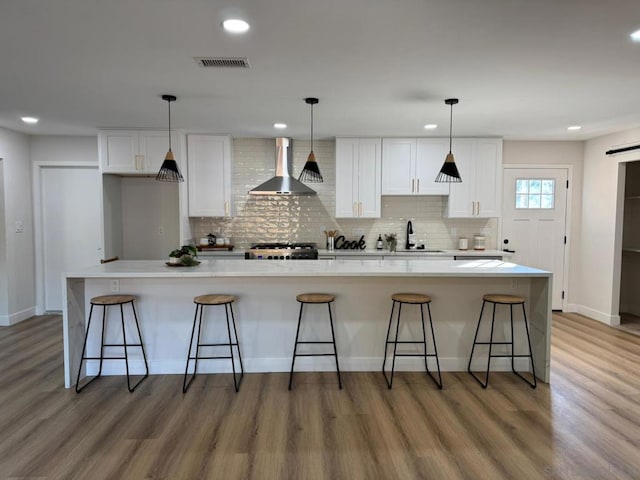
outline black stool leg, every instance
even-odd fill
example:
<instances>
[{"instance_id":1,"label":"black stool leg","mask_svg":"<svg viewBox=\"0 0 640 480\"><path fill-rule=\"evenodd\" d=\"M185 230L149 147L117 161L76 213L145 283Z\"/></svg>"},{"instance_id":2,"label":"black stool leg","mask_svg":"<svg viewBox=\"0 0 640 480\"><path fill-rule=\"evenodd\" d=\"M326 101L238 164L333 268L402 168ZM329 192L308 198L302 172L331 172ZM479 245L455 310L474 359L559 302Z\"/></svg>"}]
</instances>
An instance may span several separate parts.
<instances>
[{"instance_id":1,"label":"black stool leg","mask_svg":"<svg viewBox=\"0 0 640 480\"><path fill-rule=\"evenodd\" d=\"M194 314L194 318L190 340L188 354L183 381L183 393L186 393L191 383L195 377L197 372L198 347L200 336L200 329L202 318L202 310L203 306L196 304L196 309ZM196 348L195 357L192 357L191 355L196 326L198 322L198 313L200 309L200 323L198 327L198 331ZM189 363L193 358L195 362L195 366L193 376L192 374L187 382L188 375L188 371Z\"/></svg>"},{"instance_id":2,"label":"black stool leg","mask_svg":"<svg viewBox=\"0 0 640 480\"><path fill-rule=\"evenodd\" d=\"M424 319L423 306L424 305L420 304L422 324L425 356L424 355L425 363L425 367L428 374L434 382L438 386L439 390L443 388L443 384L441 374L435 336L432 319L430 308L430 303L427 303L428 314L429 316L430 329L433 341L435 356L438 373L438 381L434 376L429 369L427 361L427 356L432 356L427 354L427 347L425 326Z\"/></svg>"},{"instance_id":3,"label":"black stool leg","mask_svg":"<svg viewBox=\"0 0 640 480\"><path fill-rule=\"evenodd\" d=\"M297 349L300 329L304 303L301 302L300 306L299 317L298 321L295 341L290 374L289 384L288 389L291 390L294 370L294 366L295 360L297 353Z\"/></svg>"},{"instance_id":4,"label":"black stool leg","mask_svg":"<svg viewBox=\"0 0 640 480\"><path fill-rule=\"evenodd\" d=\"M125 355L125 361L127 373L127 381L128 389L131 393L139 386L142 381L148 377L148 366L145 352L141 335L141 331L139 325L135 308L133 301L132 300L131 305L134 316L135 323L137 332L139 337L140 345L142 351L145 368L145 373L142 378L138 380L138 381L135 385L131 386L130 379L128 364L128 359L127 348L128 346L126 341L124 320L123 304L120 305L121 312L121 316L123 332L123 340ZM133 346L138 346L136 345L130 345Z\"/></svg>"},{"instance_id":5,"label":"black stool leg","mask_svg":"<svg viewBox=\"0 0 640 480\"><path fill-rule=\"evenodd\" d=\"M93 378L88 382L82 387L79 389L80 377L82 370L82 365L85 358L86 349L89 332L91 324L93 308L95 306L91 303L90 313L84 340L80 363L79 365L76 384L75 389L76 393L78 393L83 389L90 383L98 377Z\"/></svg>"},{"instance_id":6,"label":"black stool leg","mask_svg":"<svg viewBox=\"0 0 640 480\"><path fill-rule=\"evenodd\" d=\"M233 346L234 344L231 337L231 331L229 319L229 315L228 306L230 309L231 305L229 304L225 304L225 311L229 343L230 355L234 384L235 391L238 392L239 388L239 381L237 381L236 376L235 363L233 355ZM240 353L239 346L237 342L237 332L236 335L236 344L239 355ZM242 379L243 371L241 371L240 382ZM234 322L234 332L235 330L235 320ZM232 309L231 311L233 316Z\"/></svg>"},{"instance_id":7,"label":"black stool leg","mask_svg":"<svg viewBox=\"0 0 640 480\"><path fill-rule=\"evenodd\" d=\"M392 387L393 380L395 368L395 363L397 352L397 348L399 333L400 322L401 314L402 302L399 302L398 309L397 321L396 326L395 337L393 353L391 374L390 378L387 382L388 388L391 389ZM386 380L386 373L385 378Z\"/></svg>"},{"instance_id":8,"label":"black stool leg","mask_svg":"<svg viewBox=\"0 0 640 480\"><path fill-rule=\"evenodd\" d=\"M233 328L234 333L235 337L235 343L237 350L239 360L240 368L240 378L236 385L236 377L234 371L234 385L236 388L236 392L238 392L240 384L243 378L244 372L240 349L239 344L239 338L237 332L234 314L232 304L228 304L230 309ZM233 354L232 355L232 368L234 363ZM226 309L226 303L225 306Z\"/></svg>"},{"instance_id":9,"label":"black stool leg","mask_svg":"<svg viewBox=\"0 0 640 480\"><path fill-rule=\"evenodd\" d=\"M474 338L474 341L470 358L468 366L468 371L473 377L482 387L486 389L488 385L489 377L490 362L492 357L491 353L492 349L495 315L496 303L493 304L492 319L491 327L490 340L488 343L489 347L489 352L487 362L487 367L485 380L483 383L474 373L471 369L471 364L475 347L477 343L482 343L477 341L477 337L479 330L482 318L484 307L486 302L484 299Z\"/></svg>"},{"instance_id":10,"label":"black stool leg","mask_svg":"<svg viewBox=\"0 0 640 480\"><path fill-rule=\"evenodd\" d=\"M389 382L387 378L386 371L385 369L386 365L388 346L390 342L389 337L391 329L394 311L396 302L394 300L392 303L392 307L386 336L385 345L384 355L383 359L382 372L385 378L387 384L389 387Z\"/></svg>"},{"instance_id":11,"label":"black stool leg","mask_svg":"<svg viewBox=\"0 0 640 480\"><path fill-rule=\"evenodd\" d=\"M471 370L471 365L475 349L477 343L477 339L481 323L484 309L486 302L487 301L483 300L482 306L475 333L468 365L468 373L472 375L481 385L483 384L478 378Z\"/></svg>"},{"instance_id":12,"label":"black stool leg","mask_svg":"<svg viewBox=\"0 0 640 480\"><path fill-rule=\"evenodd\" d=\"M531 388L535 389L537 386L537 381L535 371L534 361L533 360L532 349L527 321L524 302L522 305L524 322L526 332L527 336L527 340L529 351L528 357L530 358L532 370L533 378L533 382L531 382L526 378L514 369L513 370L514 373L525 381ZM512 336L513 334L513 324L512 326ZM513 367L513 361L512 364Z\"/></svg>"},{"instance_id":13,"label":"black stool leg","mask_svg":"<svg viewBox=\"0 0 640 480\"><path fill-rule=\"evenodd\" d=\"M331 303L327 303L329 314L332 338L334 353L336 363L336 367L339 384L339 389L342 389L341 377L340 372L338 360L336 341L335 338L333 322L331 310Z\"/></svg>"}]
</instances>

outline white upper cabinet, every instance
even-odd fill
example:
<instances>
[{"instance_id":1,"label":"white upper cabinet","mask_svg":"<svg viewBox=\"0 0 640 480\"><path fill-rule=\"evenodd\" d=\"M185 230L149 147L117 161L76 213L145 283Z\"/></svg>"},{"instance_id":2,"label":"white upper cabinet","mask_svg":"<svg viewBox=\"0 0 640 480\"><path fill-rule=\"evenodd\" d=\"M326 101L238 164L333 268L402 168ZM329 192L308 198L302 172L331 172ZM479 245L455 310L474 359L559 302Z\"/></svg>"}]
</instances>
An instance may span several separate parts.
<instances>
[{"instance_id":1,"label":"white upper cabinet","mask_svg":"<svg viewBox=\"0 0 640 480\"><path fill-rule=\"evenodd\" d=\"M99 154L101 173L152 175L157 174L169 148L169 142L168 131L120 130L105 130L99 132ZM179 163L179 150L178 135L173 131L172 136L172 150Z\"/></svg>"},{"instance_id":2,"label":"white upper cabinet","mask_svg":"<svg viewBox=\"0 0 640 480\"><path fill-rule=\"evenodd\" d=\"M450 218L481 218L500 217L501 205L501 199L502 139L453 139L452 151L454 155L456 164L462 179L462 183L451 183L446 215Z\"/></svg>"},{"instance_id":3,"label":"white upper cabinet","mask_svg":"<svg viewBox=\"0 0 640 480\"><path fill-rule=\"evenodd\" d=\"M381 140L377 138L336 138L336 218L379 218L381 214Z\"/></svg>"},{"instance_id":4,"label":"white upper cabinet","mask_svg":"<svg viewBox=\"0 0 640 480\"><path fill-rule=\"evenodd\" d=\"M232 156L230 136L204 135L187 135L187 144L188 186L189 197L188 208L189 216L208 217L227 217L232 216L231 171Z\"/></svg>"},{"instance_id":5,"label":"white upper cabinet","mask_svg":"<svg viewBox=\"0 0 640 480\"><path fill-rule=\"evenodd\" d=\"M448 140L439 138L384 138L383 142L382 163L382 195L449 195L449 185L445 183L436 183L435 179L448 151Z\"/></svg>"}]
</instances>

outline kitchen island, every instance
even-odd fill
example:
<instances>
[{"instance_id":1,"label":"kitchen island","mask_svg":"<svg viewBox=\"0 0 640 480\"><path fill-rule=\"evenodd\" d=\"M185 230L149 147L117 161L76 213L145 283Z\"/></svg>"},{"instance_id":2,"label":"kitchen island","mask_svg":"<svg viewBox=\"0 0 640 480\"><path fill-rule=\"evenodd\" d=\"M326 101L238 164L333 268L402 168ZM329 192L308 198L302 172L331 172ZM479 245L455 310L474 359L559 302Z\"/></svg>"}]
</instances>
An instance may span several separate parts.
<instances>
[{"instance_id":1,"label":"kitchen island","mask_svg":"<svg viewBox=\"0 0 640 480\"><path fill-rule=\"evenodd\" d=\"M499 260L437 261L415 259L389 260L331 260L253 261L229 259L204 260L196 267L168 267L164 261L117 261L65 274L63 323L66 388L73 387L81 354L90 297L118 292L134 295L151 374L182 374L184 370L194 311L193 296L210 293L231 294L239 297L234 306L245 372L280 372L289 370L299 306L295 299L296 293L321 292L335 294L334 316L336 324L336 338L341 367L345 371L377 371L381 368L392 293L403 292L428 293L433 299L431 307L442 371L465 371L467 364L483 294L499 292L526 296L536 372L542 381L549 382L552 273ZM304 335L317 336L326 335L326 308L305 310L306 319L317 316L318 322L309 321ZM308 357L297 363L296 370L334 370L330 358ZM229 361L199 361L199 372L230 372ZM211 329L209 324L220 320L223 313L212 307L209 315L215 316L202 331L209 339L226 332L225 328ZM400 358L395 366L399 370L421 370L419 358ZM102 374L124 374L124 362L106 361ZM87 354L95 354L100 344L98 329L92 329ZM131 351L131 371L141 371L141 357L134 347ZM509 370L510 366L508 359L494 359L491 370ZM118 337L117 321L108 323L107 335ZM408 307L403 310L403 319L416 318L417 313ZM417 322L407 327L415 335L421 335ZM87 364L87 373L95 374L97 362ZM119 317L118 309L110 309L115 319ZM524 347L517 337L515 347ZM516 366L526 368L526 363Z\"/></svg>"}]
</instances>

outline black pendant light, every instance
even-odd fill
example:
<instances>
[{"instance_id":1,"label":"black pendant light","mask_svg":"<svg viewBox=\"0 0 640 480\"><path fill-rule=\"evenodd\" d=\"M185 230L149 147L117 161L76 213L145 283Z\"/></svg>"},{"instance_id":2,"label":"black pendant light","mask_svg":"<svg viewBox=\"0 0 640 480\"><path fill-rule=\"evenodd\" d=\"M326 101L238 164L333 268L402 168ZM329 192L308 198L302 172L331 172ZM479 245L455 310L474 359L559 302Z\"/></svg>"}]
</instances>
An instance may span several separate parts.
<instances>
[{"instance_id":1,"label":"black pendant light","mask_svg":"<svg viewBox=\"0 0 640 480\"><path fill-rule=\"evenodd\" d=\"M176 100L176 96L170 95L162 95L162 99L168 102L169 134L169 149L155 180L169 182L180 182L184 181L183 177L179 171L177 163L174 158L171 148L171 111L170 106L171 102Z\"/></svg>"},{"instance_id":2,"label":"black pendant light","mask_svg":"<svg viewBox=\"0 0 640 480\"><path fill-rule=\"evenodd\" d=\"M451 150L452 140L452 113L453 105L457 104L459 100L455 98L445 99L445 104L450 105L451 107L450 122L450 148L448 153L438 175L435 180L435 182L444 183L458 183L462 181L459 172L455 163L455 160Z\"/></svg>"},{"instance_id":3,"label":"black pendant light","mask_svg":"<svg viewBox=\"0 0 640 480\"><path fill-rule=\"evenodd\" d=\"M311 150L303 169L298 179L299 181L315 183L323 183L323 178L320 172L319 167L316 161L313 149L313 106L319 102L318 98L305 98L305 102L311 106Z\"/></svg>"}]
</instances>

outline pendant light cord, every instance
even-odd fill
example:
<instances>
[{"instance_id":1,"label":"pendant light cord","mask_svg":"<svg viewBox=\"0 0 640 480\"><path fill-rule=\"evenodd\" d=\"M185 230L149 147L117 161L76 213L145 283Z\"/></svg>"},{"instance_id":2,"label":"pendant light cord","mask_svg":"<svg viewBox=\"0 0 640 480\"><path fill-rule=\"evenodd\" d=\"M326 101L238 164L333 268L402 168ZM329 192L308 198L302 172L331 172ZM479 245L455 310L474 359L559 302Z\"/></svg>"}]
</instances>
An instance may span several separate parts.
<instances>
[{"instance_id":1,"label":"pendant light cord","mask_svg":"<svg viewBox=\"0 0 640 480\"><path fill-rule=\"evenodd\" d=\"M452 114L453 104L451 104L450 107L451 107L450 114L450 148L449 153L453 152L452 151Z\"/></svg>"},{"instance_id":2,"label":"pendant light cord","mask_svg":"<svg viewBox=\"0 0 640 480\"><path fill-rule=\"evenodd\" d=\"M313 151L313 103L311 103L311 151Z\"/></svg>"},{"instance_id":3,"label":"pendant light cord","mask_svg":"<svg viewBox=\"0 0 640 480\"><path fill-rule=\"evenodd\" d=\"M171 102L169 99L168 103L168 107L169 133L169 151L171 151L171 111L170 104L171 106Z\"/></svg>"}]
</instances>

